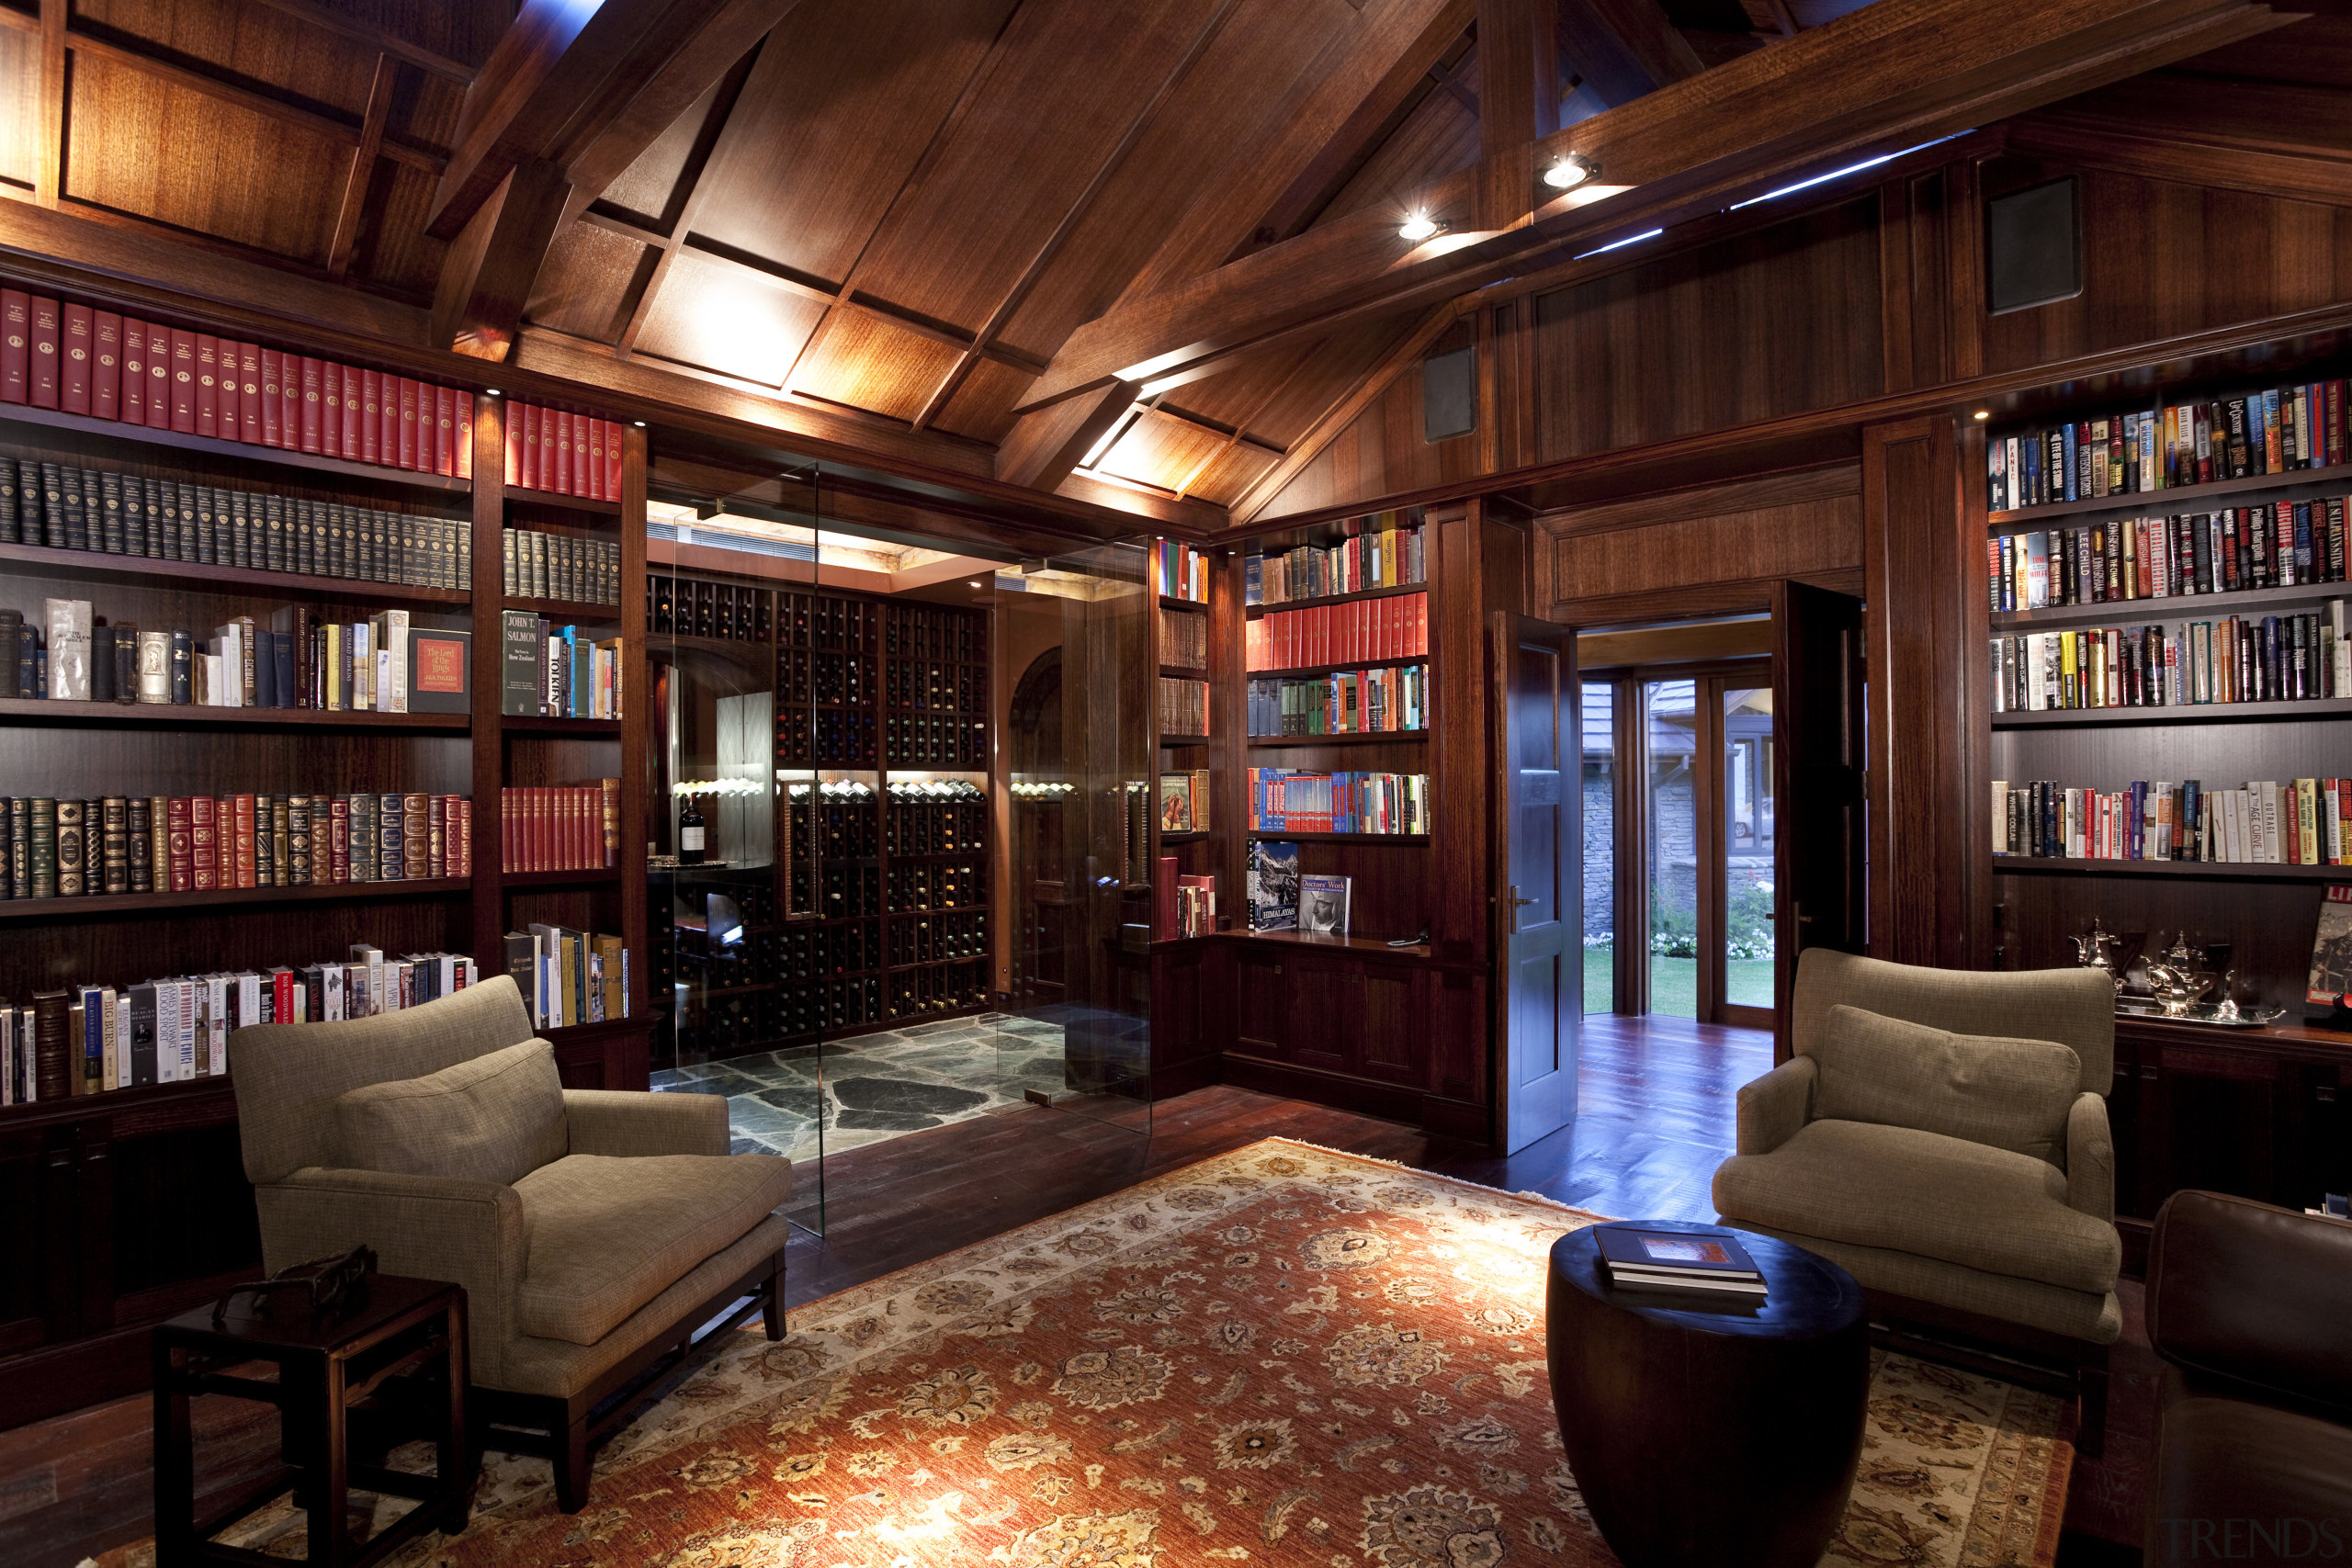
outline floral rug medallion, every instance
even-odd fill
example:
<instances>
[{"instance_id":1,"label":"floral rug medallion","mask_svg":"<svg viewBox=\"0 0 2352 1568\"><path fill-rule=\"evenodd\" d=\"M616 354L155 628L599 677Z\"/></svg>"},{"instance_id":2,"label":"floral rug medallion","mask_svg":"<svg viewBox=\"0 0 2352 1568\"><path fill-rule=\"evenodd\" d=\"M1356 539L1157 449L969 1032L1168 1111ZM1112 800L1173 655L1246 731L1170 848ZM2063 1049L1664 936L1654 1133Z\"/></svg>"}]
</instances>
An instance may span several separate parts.
<instances>
[{"instance_id":1,"label":"floral rug medallion","mask_svg":"<svg viewBox=\"0 0 2352 1568\"><path fill-rule=\"evenodd\" d=\"M602 1451L585 1510L557 1513L545 1462L492 1455L471 1527L459 1538L426 1537L394 1560L412 1568L506 1564L695 1568L1198 1568L1236 1562L1340 1568L1584 1568L1615 1562L1594 1530L1561 1453L1546 1375L1543 1329L1547 1250L1595 1215L1284 1140L1266 1140L797 1310L781 1344L749 1331ZM1846 1522L1825 1563L1878 1568L2051 1563L2071 1460L2057 1399L1903 1358L1876 1360L1864 1452Z\"/></svg>"}]
</instances>

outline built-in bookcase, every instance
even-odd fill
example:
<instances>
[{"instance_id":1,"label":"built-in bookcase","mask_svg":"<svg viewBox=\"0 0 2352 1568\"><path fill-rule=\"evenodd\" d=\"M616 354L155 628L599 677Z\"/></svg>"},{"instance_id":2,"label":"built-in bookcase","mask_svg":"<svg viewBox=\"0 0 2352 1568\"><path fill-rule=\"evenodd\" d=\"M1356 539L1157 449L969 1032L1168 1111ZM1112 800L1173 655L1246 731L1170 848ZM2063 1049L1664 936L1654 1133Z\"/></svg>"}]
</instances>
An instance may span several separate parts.
<instances>
[{"instance_id":1,"label":"built-in bookcase","mask_svg":"<svg viewBox=\"0 0 2352 1568\"><path fill-rule=\"evenodd\" d=\"M477 397L471 481L17 405L0 403L0 456L264 497L323 502L447 524L451 541L471 535L471 578L456 586L420 586L232 565L225 550L209 564L26 543L0 543L0 605L39 624L46 599L85 600L107 623L190 629L199 640L241 615L267 627L275 612L297 605L322 623L358 621L385 609L407 610L413 626L471 633L471 711L384 713L19 699L0 701L0 795L63 797L393 792L470 797L470 872L423 879L0 900L0 997L21 1007L39 990L345 959L356 942L394 954L441 951L472 955L483 976L504 972L503 933L538 920L620 935L630 955L628 1018L548 1032L567 1084L642 1089L648 1025L641 774L644 609L637 593L601 604L520 600L504 592L501 533L509 526L560 532L611 545L624 582L643 578L645 433L626 429L621 499L600 503L507 490L501 478L502 403ZM259 1260L258 1228L239 1152L232 1078L204 1077L0 1108L0 1427L142 1386L144 1327L252 1275ZM624 717L607 721L502 715L498 660L502 611L526 607L623 640ZM582 873L507 873L501 868L499 792L506 784L588 782L621 778L621 863Z\"/></svg>"}]
</instances>

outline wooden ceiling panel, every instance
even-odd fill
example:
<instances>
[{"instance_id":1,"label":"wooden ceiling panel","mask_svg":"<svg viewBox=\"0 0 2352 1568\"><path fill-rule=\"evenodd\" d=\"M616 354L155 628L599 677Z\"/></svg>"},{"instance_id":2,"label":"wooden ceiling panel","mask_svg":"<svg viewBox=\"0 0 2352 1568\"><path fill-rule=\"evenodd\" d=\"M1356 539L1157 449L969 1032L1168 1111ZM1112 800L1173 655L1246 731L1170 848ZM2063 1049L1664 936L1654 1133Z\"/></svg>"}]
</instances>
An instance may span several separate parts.
<instances>
[{"instance_id":1,"label":"wooden ceiling panel","mask_svg":"<svg viewBox=\"0 0 2352 1568\"><path fill-rule=\"evenodd\" d=\"M762 279L758 274L683 251L671 266L666 286L658 294L636 344L638 352L776 388L823 312L820 303Z\"/></svg>"},{"instance_id":2,"label":"wooden ceiling panel","mask_svg":"<svg viewBox=\"0 0 2352 1568\"><path fill-rule=\"evenodd\" d=\"M1244 426L1250 436L1285 449L1297 443L1335 401L1347 392L1420 317L1415 313L1350 326L1302 349L1242 361L1235 368L1175 389L1167 403L1220 424Z\"/></svg>"},{"instance_id":3,"label":"wooden ceiling panel","mask_svg":"<svg viewBox=\"0 0 2352 1568\"><path fill-rule=\"evenodd\" d=\"M944 116L1002 29L1016 0L804 0L769 37L703 177L712 193L696 225L708 237L819 280L842 280ZM951 236L933 235L933 241L952 249Z\"/></svg>"},{"instance_id":4,"label":"wooden ceiling panel","mask_svg":"<svg viewBox=\"0 0 2352 1568\"><path fill-rule=\"evenodd\" d=\"M2338 10L2330 14L2312 14L2290 27L2184 61L2175 69L2216 76L2337 87L2352 83L2352 11ZM2298 4L2296 10L2312 10L2310 6Z\"/></svg>"},{"instance_id":5,"label":"wooden ceiling panel","mask_svg":"<svg viewBox=\"0 0 2352 1568\"><path fill-rule=\"evenodd\" d=\"M609 344L617 341L627 323L630 307L644 275L650 273L654 254L647 245L605 230L577 223L556 236L542 265L525 313L526 321L580 338Z\"/></svg>"},{"instance_id":6,"label":"wooden ceiling panel","mask_svg":"<svg viewBox=\"0 0 2352 1568\"><path fill-rule=\"evenodd\" d=\"M1312 363L1324 350L1320 341L1284 348L1238 362L1232 368L1173 389L1163 401L1186 412L1228 427L1247 426L1253 434L1265 434L1261 427L1271 401L1292 381L1313 374Z\"/></svg>"},{"instance_id":7,"label":"wooden ceiling panel","mask_svg":"<svg viewBox=\"0 0 2352 1568\"><path fill-rule=\"evenodd\" d=\"M361 233L354 272L374 282L419 299L430 299L439 273L446 246L424 233L424 225L435 186L435 176L421 169L379 159L373 171L367 207L368 218Z\"/></svg>"},{"instance_id":8,"label":"wooden ceiling panel","mask_svg":"<svg viewBox=\"0 0 2352 1568\"><path fill-rule=\"evenodd\" d=\"M342 38L267 6L228 0L83 0L72 6L72 28L259 92L272 92L300 105L336 109L355 124L365 109L375 66L374 55Z\"/></svg>"},{"instance_id":9,"label":"wooden ceiling panel","mask_svg":"<svg viewBox=\"0 0 2352 1568\"><path fill-rule=\"evenodd\" d=\"M30 188L35 183L40 140L40 114L39 34L31 29L0 25L0 180Z\"/></svg>"},{"instance_id":10,"label":"wooden ceiling panel","mask_svg":"<svg viewBox=\"0 0 2352 1568\"><path fill-rule=\"evenodd\" d=\"M658 231L665 232L686 197L680 187L681 178L724 84L715 82L686 113L672 123L601 195L602 199Z\"/></svg>"},{"instance_id":11,"label":"wooden ceiling panel","mask_svg":"<svg viewBox=\"0 0 2352 1568\"><path fill-rule=\"evenodd\" d=\"M1275 455L1255 445L1236 443L1222 449L1193 480L1185 492L1191 497L1221 505L1229 504L1278 460Z\"/></svg>"},{"instance_id":12,"label":"wooden ceiling panel","mask_svg":"<svg viewBox=\"0 0 2352 1568\"><path fill-rule=\"evenodd\" d=\"M1136 420L1094 466L1102 472L1171 490L1216 455L1227 440L1222 432L1150 409Z\"/></svg>"},{"instance_id":13,"label":"wooden ceiling panel","mask_svg":"<svg viewBox=\"0 0 2352 1568\"><path fill-rule=\"evenodd\" d=\"M911 422L960 356L957 348L861 311L838 312L820 341L811 345L794 377L794 389L829 401Z\"/></svg>"},{"instance_id":14,"label":"wooden ceiling panel","mask_svg":"<svg viewBox=\"0 0 2352 1568\"><path fill-rule=\"evenodd\" d=\"M71 63L64 196L313 265L324 265L349 160L348 142L86 52L75 51Z\"/></svg>"},{"instance_id":15,"label":"wooden ceiling panel","mask_svg":"<svg viewBox=\"0 0 2352 1568\"><path fill-rule=\"evenodd\" d=\"M1145 107L1150 102L1217 12L1219 0L1162 0L1114 6L1093 0L1027 0L1009 26L986 75L929 174L893 209L862 271L860 288L935 321L978 329L1015 284Z\"/></svg>"},{"instance_id":16,"label":"wooden ceiling panel","mask_svg":"<svg viewBox=\"0 0 2352 1568\"><path fill-rule=\"evenodd\" d=\"M1477 115L1451 91L1430 92L1330 201L1315 220L1317 225L1380 202L1393 203L1402 217L1419 191L1438 178L1476 164L1481 153ZM1475 83L1475 50L1456 68L1454 75Z\"/></svg>"},{"instance_id":17,"label":"wooden ceiling panel","mask_svg":"<svg viewBox=\"0 0 2352 1568\"><path fill-rule=\"evenodd\" d=\"M1046 358L1077 325L1107 309L1143 266L1228 156L1266 145L1302 74L1331 40L1349 28L1363 29L1363 14L1345 0L1237 0L1231 16L1153 114L1152 119L1084 211L999 335L1003 342Z\"/></svg>"},{"instance_id":18,"label":"wooden ceiling panel","mask_svg":"<svg viewBox=\"0 0 2352 1568\"><path fill-rule=\"evenodd\" d=\"M950 400L933 423L943 430L994 445L1001 442L1016 423L1011 410L1034 379L1033 376L1013 367L985 359L976 362Z\"/></svg>"}]
</instances>

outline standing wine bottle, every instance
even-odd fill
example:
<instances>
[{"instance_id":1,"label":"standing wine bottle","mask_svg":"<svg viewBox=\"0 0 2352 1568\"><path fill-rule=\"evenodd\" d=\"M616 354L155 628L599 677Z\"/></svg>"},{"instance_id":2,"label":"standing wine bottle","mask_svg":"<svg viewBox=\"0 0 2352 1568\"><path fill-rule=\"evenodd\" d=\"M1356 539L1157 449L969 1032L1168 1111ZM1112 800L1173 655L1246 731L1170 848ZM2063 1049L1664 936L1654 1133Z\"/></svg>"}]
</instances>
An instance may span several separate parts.
<instances>
[{"instance_id":1,"label":"standing wine bottle","mask_svg":"<svg viewBox=\"0 0 2352 1568\"><path fill-rule=\"evenodd\" d=\"M678 860L681 864L699 864L704 863L706 854L706 824L694 795L684 795L679 816Z\"/></svg>"}]
</instances>

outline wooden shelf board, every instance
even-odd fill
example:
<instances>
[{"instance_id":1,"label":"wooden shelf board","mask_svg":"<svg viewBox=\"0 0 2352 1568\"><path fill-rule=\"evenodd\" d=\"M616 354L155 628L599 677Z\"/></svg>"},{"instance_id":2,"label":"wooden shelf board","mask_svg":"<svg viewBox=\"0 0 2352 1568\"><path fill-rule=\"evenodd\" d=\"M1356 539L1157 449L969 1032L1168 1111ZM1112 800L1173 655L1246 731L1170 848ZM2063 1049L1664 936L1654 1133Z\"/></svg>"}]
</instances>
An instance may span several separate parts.
<instances>
[{"instance_id":1,"label":"wooden shelf board","mask_svg":"<svg viewBox=\"0 0 2352 1568\"><path fill-rule=\"evenodd\" d=\"M1158 834L1159 840L1163 844L1206 840L1210 836L1209 830L1194 829L1172 832L1162 831Z\"/></svg>"},{"instance_id":2,"label":"wooden shelf board","mask_svg":"<svg viewBox=\"0 0 2352 1568\"><path fill-rule=\"evenodd\" d=\"M0 1108L0 1125L20 1132L44 1123L85 1121L96 1116L130 1113L153 1117L160 1113L167 1123L184 1114L192 1124L205 1124L233 1114L233 1080L222 1076L68 1097ZM221 1099L231 1101L226 1108L206 1104Z\"/></svg>"},{"instance_id":3,"label":"wooden shelf board","mask_svg":"<svg viewBox=\"0 0 2352 1568\"><path fill-rule=\"evenodd\" d=\"M1180 679L1204 680L1209 679L1209 671L1204 668L1162 664L1158 667L1158 672L1161 677Z\"/></svg>"},{"instance_id":4,"label":"wooden shelf board","mask_svg":"<svg viewBox=\"0 0 2352 1568\"><path fill-rule=\"evenodd\" d=\"M1989 513L1986 520L1991 527L2006 531L2041 521L2104 514L2169 515L2213 510L2196 503L2311 487L2320 490L2339 489L2352 478L2352 464L2324 468L2294 469L2248 478L2040 505ZM2274 499L2311 499L2301 495L2274 496Z\"/></svg>"},{"instance_id":5,"label":"wooden shelf board","mask_svg":"<svg viewBox=\"0 0 2352 1568\"><path fill-rule=\"evenodd\" d=\"M1996 874L2060 874L2103 876L2164 876L2222 880L2283 881L2319 881L2352 883L2352 866L2338 865L2254 863L2166 860L2121 860L2030 856L2012 854L1991 857Z\"/></svg>"},{"instance_id":6,"label":"wooden shelf board","mask_svg":"<svg viewBox=\"0 0 2352 1568\"><path fill-rule=\"evenodd\" d=\"M1411 730L1374 732L1353 732L1309 736L1252 737L1246 742L1250 749L1295 749L1386 743L1421 744L1429 739L1429 730Z\"/></svg>"},{"instance_id":7,"label":"wooden shelf board","mask_svg":"<svg viewBox=\"0 0 2352 1568\"><path fill-rule=\"evenodd\" d=\"M1159 745L1164 748L1172 747L1206 747L1212 743L1212 738L1205 736L1193 736L1163 734L1159 737Z\"/></svg>"},{"instance_id":8,"label":"wooden shelf board","mask_svg":"<svg viewBox=\"0 0 2352 1568\"><path fill-rule=\"evenodd\" d=\"M581 887L619 884L620 874L617 868L587 869L527 872L505 872L501 874L501 886L509 890L544 888Z\"/></svg>"},{"instance_id":9,"label":"wooden shelf board","mask_svg":"<svg viewBox=\"0 0 2352 1568\"><path fill-rule=\"evenodd\" d=\"M220 707L192 705L130 704L15 698L0 700L0 716L21 722L80 725L206 725L244 728L322 728L356 730L393 729L466 733L470 727L468 714L426 713L392 714L300 708Z\"/></svg>"},{"instance_id":10,"label":"wooden shelf board","mask_svg":"<svg viewBox=\"0 0 2352 1568\"><path fill-rule=\"evenodd\" d=\"M1990 723L1994 730L2046 728L2128 725L2151 726L2267 721L2296 721L2338 719L2352 715L2352 698L2294 701L2051 710L1992 714Z\"/></svg>"},{"instance_id":11,"label":"wooden shelf board","mask_svg":"<svg viewBox=\"0 0 2352 1568\"><path fill-rule=\"evenodd\" d=\"M501 600L503 609L530 611L552 618L568 617L599 624L616 623L621 617L621 605L530 598L508 595Z\"/></svg>"},{"instance_id":12,"label":"wooden shelf board","mask_svg":"<svg viewBox=\"0 0 2352 1568\"><path fill-rule=\"evenodd\" d=\"M619 735L623 721L616 719L595 719L542 716L502 715L502 727L505 731L584 735Z\"/></svg>"},{"instance_id":13,"label":"wooden shelf board","mask_svg":"<svg viewBox=\"0 0 2352 1568\"><path fill-rule=\"evenodd\" d=\"M1329 833L1280 830L1250 830L1246 836L1251 840L1288 841L1368 843L1407 845L1428 845L1431 836L1424 834Z\"/></svg>"},{"instance_id":14,"label":"wooden shelf board","mask_svg":"<svg viewBox=\"0 0 2352 1568\"><path fill-rule=\"evenodd\" d=\"M444 605L463 609L470 604L470 595L463 591L164 559L42 546L0 543L0 561L55 567L86 575L166 580L175 586L185 583L209 583L313 596L404 604Z\"/></svg>"},{"instance_id":15,"label":"wooden shelf board","mask_svg":"<svg viewBox=\"0 0 2352 1568\"><path fill-rule=\"evenodd\" d=\"M516 486L504 489L504 499L511 503L554 507L614 517L620 515L620 504L616 502L601 501Z\"/></svg>"},{"instance_id":16,"label":"wooden shelf board","mask_svg":"<svg viewBox=\"0 0 2352 1568\"><path fill-rule=\"evenodd\" d=\"M772 656L775 650L774 643L755 639L709 637L671 632L651 631L647 634L649 641L656 650L665 647L696 649L725 653L752 652ZM524 607L547 602L508 600L509 607Z\"/></svg>"},{"instance_id":17,"label":"wooden shelf board","mask_svg":"<svg viewBox=\"0 0 2352 1568\"><path fill-rule=\"evenodd\" d=\"M402 881L352 883L277 887L0 900L0 923L17 923L85 915L111 915L222 906L261 908L294 903L335 902L411 897L451 897L471 892L471 879L447 877Z\"/></svg>"},{"instance_id":18,"label":"wooden shelf board","mask_svg":"<svg viewBox=\"0 0 2352 1568\"><path fill-rule=\"evenodd\" d=\"M1309 599L1289 600L1272 604L1246 605L1247 619L1258 619L1268 614L1426 592L1429 585L1424 581Z\"/></svg>"},{"instance_id":19,"label":"wooden shelf board","mask_svg":"<svg viewBox=\"0 0 2352 1568\"><path fill-rule=\"evenodd\" d=\"M1244 679L1299 677L1424 665L1430 662L1430 655L1425 653L1394 658L1358 660L1315 665L1262 669L1245 669Z\"/></svg>"},{"instance_id":20,"label":"wooden shelf board","mask_svg":"<svg viewBox=\"0 0 2352 1568\"><path fill-rule=\"evenodd\" d=\"M1994 631L2012 630L2023 632L2074 626L2114 624L2123 625L2207 618L2241 610L2284 613L2312 610L2352 592L2352 584L2333 583L2216 593L2114 601L2091 604L2053 606L2041 609L1992 614L1989 620Z\"/></svg>"},{"instance_id":21,"label":"wooden shelf board","mask_svg":"<svg viewBox=\"0 0 2352 1568\"><path fill-rule=\"evenodd\" d=\"M1162 594L1158 596L1158 604L1161 608L1203 614L1208 613L1210 606L1205 603Z\"/></svg>"},{"instance_id":22,"label":"wooden shelf board","mask_svg":"<svg viewBox=\"0 0 2352 1568\"><path fill-rule=\"evenodd\" d=\"M70 430L137 445L174 449L320 472L377 483L441 492L469 494L473 487L470 480L266 446L132 424L13 403L0 405L0 422Z\"/></svg>"}]
</instances>

